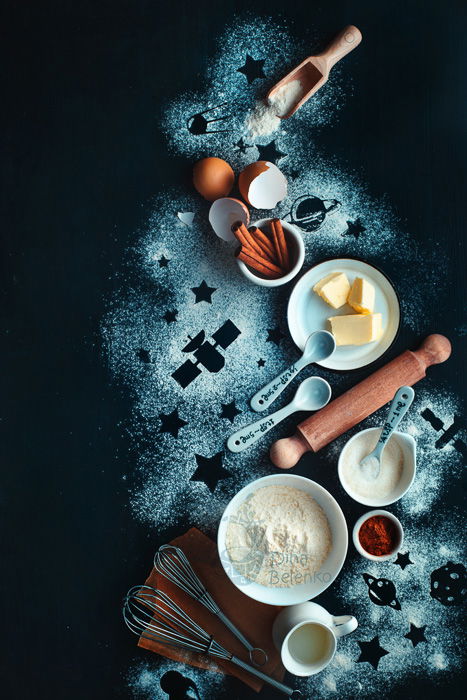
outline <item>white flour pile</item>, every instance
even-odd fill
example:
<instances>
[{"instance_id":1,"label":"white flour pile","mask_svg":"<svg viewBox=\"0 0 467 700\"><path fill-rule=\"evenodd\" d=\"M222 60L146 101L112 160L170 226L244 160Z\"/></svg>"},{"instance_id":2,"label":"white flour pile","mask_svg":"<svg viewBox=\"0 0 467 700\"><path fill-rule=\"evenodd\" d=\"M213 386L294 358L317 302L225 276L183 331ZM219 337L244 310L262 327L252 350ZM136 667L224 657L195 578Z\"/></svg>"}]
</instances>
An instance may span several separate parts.
<instances>
[{"instance_id":1,"label":"white flour pile","mask_svg":"<svg viewBox=\"0 0 467 700\"><path fill-rule=\"evenodd\" d=\"M346 486L350 491L363 498L384 499L390 495L396 488L401 478L403 466L403 455L402 450L395 436L391 436L382 454L381 461L381 468L376 479L367 478L360 466L360 461L375 448L380 432L365 434L354 440L345 451L342 456L342 478Z\"/></svg>"},{"instance_id":2,"label":"white flour pile","mask_svg":"<svg viewBox=\"0 0 467 700\"><path fill-rule=\"evenodd\" d=\"M294 80L287 83L274 92L267 102L262 100L257 102L253 111L248 114L245 124L248 133L251 138L254 138L271 134L278 129L281 123L280 116L286 115L293 106L300 100L303 95L303 86L299 80Z\"/></svg>"},{"instance_id":3,"label":"white flour pile","mask_svg":"<svg viewBox=\"0 0 467 700\"><path fill-rule=\"evenodd\" d=\"M235 513L230 519L226 534L226 550L235 567L243 576L261 585L272 587L288 587L308 582L320 569L331 549L332 537L328 521L323 510L311 496L298 489L282 486L267 486L259 489L243 502Z\"/></svg>"}]
</instances>

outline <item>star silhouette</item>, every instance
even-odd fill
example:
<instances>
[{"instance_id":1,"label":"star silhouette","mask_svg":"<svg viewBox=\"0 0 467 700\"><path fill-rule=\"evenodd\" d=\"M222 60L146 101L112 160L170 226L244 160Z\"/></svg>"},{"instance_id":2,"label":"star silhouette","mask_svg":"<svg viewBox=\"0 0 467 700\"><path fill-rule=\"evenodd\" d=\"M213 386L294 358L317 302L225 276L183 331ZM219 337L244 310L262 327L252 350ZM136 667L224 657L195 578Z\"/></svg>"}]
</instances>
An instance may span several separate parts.
<instances>
[{"instance_id":1,"label":"star silhouette","mask_svg":"<svg viewBox=\"0 0 467 700\"><path fill-rule=\"evenodd\" d=\"M257 362L258 367L260 368L264 367L266 363L264 359L262 358L260 358Z\"/></svg>"},{"instance_id":2,"label":"star silhouette","mask_svg":"<svg viewBox=\"0 0 467 700\"><path fill-rule=\"evenodd\" d=\"M169 324L169 323L176 322L177 320L176 315L177 317L178 311L178 310L169 311L168 309L162 318Z\"/></svg>"},{"instance_id":3,"label":"star silhouette","mask_svg":"<svg viewBox=\"0 0 467 700\"><path fill-rule=\"evenodd\" d=\"M380 659L390 653L380 646L378 635L369 642L362 642L358 641L361 651L361 653L356 663L363 662L367 662L371 664L375 670L377 670Z\"/></svg>"},{"instance_id":4,"label":"star silhouette","mask_svg":"<svg viewBox=\"0 0 467 700\"><path fill-rule=\"evenodd\" d=\"M167 267L170 260L168 259L163 255L158 260L159 265L162 269L162 267Z\"/></svg>"},{"instance_id":5,"label":"star silhouette","mask_svg":"<svg viewBox=\"0 0 467 700\"><path fill-rule=\"evenodd\" d=\"M275 139L268 144L262 145L255 144L258 150L259 155L258 160L263 160L268 161L274 163L278 160L286 156L287 154L280 151L276 146Z\"/></svg>"},{"instance_id":6,"label":"star silhouette","mask_svg":"<svg viewBox=\"0 0 467 700\"><path fill-rule=\"evenodd\" d=\"M212 288L208 286L204 279L198 287L191 288L191 290L195 295L195 304L200 302L205 301L212 304L211 296L216 290L216 288Z\"/></svg>"},{"instance_id":7,"label":"star silhouette","mask_svg":"<svg viewBox=\"0 0 467 700\"><path fill-rule=\"evenodd\" d=\"M145 363L151 363L151 358L150 351L145 349L142 347L135 351L139 360Z\"/></svg>"},{"instance_id":8,"label":"star silhouette","mask_svg":"<svg viewBox=\"0 0 467 700\"><path fill-rule=\"evenodd\" d=\"M404 554L398 553L397 558L393 563L400 566L403 571L408 565L413 564L413 563L409 558L409 551Z\"/></svg>"},{"instance_id":9,"label":"star silhouette","mask_svg":"<svg viewBox=\"0 0 467 700\"><path fill-rule=\"evenodd\" d=\"M180 429L188 424L186 421L180 418L178 412L178 408L168 414L161 413L159 416L160 420L161 420L160 433L170 433L174 438L178 438L178 434Z\"/></svg>"},{"instance_id":10,"label":"star silhouette","mask_svg":"<svg viewBox=\"0 0 467 700\"><path fill-rule=\"evenodd\" d=\"M237 414L238 415L242 412L235 405L235 400L227 404L221 404L222 408L222 411L220 415L221 418L227 418L232 424Z\"/></svg>"},{"instance_id":11,"label":"star silhouette","mask_svg":"<svg viewBox=\"0 0 467 700\"><path fill-rule=\"evenodd\" d=\"M253 145L247 144L245 142L242 136L236 143L235 145L237 148L237 150L243 154L245 154L247 150L248 149L253 147Z\"/></svg>"},{"instance_id":12,"label":"star silhouette","mask_svg":"<svg viewBox=\"0 0 467 700\"><path fill-rule=\"evenodd\" d=\"M408 639L412 642L414 648L418 643L427 642L424 633L427 626L418 627L412 623L410 623L410 632L403 636Z\"/></svg>"},{"instance_id":13,"label":"star silhouette","mask_svg":"<svg viewBox=\"0 0 467 700\"><path fill-rule=\"evenodd\" d=\"M257 60L253 59L249 54L246 54L245 64L236 71L245 74L249 85L257 78L264 78L266 77L263 70L265 59L261 59Z\"/></svg>"},{"instance_id":14,"label":"star silhouette","mask_svg":"<svg viewBox=\"0 0 467 700\"><path fill-rule=\"evenodd\" d=\"M281 332L279 328L274 328L276 329L268 329L268 336L266 340L266 342L274 342L278 347L281 341L281 340L285 338L287 336Z\"/></svg>"},{"instance_id":15,"label":"star silhouette","mask_svg":"<svg viewBox=\"0 0 467 700\"><path fill-rule=\"evenodd\" d=\"M354 222L350 221L346 222L348 227L346 231L340 235L342 236L353 236L357 241L360 236L366 229L362 224L359 217Z\"/></svg>"},{"instance_id":16,"label":"star silhouette","mask_svg":"<svg viewBox=\"0 0 467 700\"><path fill-rule=\"evenodd\" d=\"M219 481L226 479L231 477L231 473L226 469L222 465L223 452L219 452L211 457L207 457L197 454L195 456L197 464L197 468L190 478L190 481L204 482L210 491L212 493L213 493Z\"/></svg>"}]
</instances>

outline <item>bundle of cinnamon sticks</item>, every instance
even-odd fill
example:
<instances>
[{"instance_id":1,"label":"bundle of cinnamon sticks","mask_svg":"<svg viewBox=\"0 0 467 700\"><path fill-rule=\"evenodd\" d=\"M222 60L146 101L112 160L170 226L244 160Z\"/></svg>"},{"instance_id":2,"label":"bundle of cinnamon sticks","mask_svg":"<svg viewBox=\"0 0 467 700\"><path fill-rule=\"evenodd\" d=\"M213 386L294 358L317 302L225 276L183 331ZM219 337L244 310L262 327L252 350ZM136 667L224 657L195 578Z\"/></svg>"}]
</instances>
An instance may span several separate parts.
<instances>
[{"instance_id":1,"label":"bundle of cinnamon sticks","mask_svg":"<svg viewBox=\"0 0 467 700\"><path fill-rule=\"evenodd\" d=\"M238 222L232 226L232 230L241 247L236 251L235 255L253 270L270 279L277 279L286 275L290 270L292 266L291 256L280 219L275 218L270 221L270 231L266 232L256 227L247 228L244 223Z\"/></svg>"}]
</instances>

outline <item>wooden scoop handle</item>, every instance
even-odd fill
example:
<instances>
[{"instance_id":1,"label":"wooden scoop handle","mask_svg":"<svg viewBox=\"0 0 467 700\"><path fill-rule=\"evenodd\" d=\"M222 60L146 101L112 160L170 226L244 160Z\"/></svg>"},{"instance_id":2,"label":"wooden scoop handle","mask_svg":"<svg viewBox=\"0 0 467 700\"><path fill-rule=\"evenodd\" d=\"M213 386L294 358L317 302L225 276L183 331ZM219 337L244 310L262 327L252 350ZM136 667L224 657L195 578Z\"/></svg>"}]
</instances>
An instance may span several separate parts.
<instances>
[{"instance_id":1,"label":"wooden scoop handle","mask_svg":"<svg viewBox=\"0 0 467 700\"><path fill-rule=\"evenodd\" d=\"M376 411L392 399L397 389L403 385L411 386L424 377L429 366L441 363L448 359L451 353L451 343L445 336L434 334L427 337L416 351L406 351L298 425L296 434L292 437L280 440L273 444L270 451L270 458L275 466L285 469L293 467L304 453L309 450L316 452L342 434Z\"/></svg>"},{"instance_id":2,"label":"wooden scoop handle","mask_svg":"<svg viewBox=\"0 0 467 700\"><path fill-rule=\"evenodd\" d=\"M327 65L328 71L340 60L351 51L359 45L362 39L362 35L359 29L352 25L348 25L334 38L323 53L319 54L319 58L324 59Z\"/></svg>"}]
</instances>

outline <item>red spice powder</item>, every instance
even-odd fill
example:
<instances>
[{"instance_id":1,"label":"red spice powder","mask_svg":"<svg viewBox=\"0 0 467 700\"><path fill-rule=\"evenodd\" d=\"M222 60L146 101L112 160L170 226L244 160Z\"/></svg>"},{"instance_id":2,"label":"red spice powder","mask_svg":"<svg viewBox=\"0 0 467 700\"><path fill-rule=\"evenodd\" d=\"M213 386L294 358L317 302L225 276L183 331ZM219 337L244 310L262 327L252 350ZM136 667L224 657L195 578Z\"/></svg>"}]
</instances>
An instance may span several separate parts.
<instances>
[{"instance_id":1,"label":"red spice powder","mask_svg":"<svg viewBox=\"0 0 467 700\"><path fill-rule=\"evenodd\" d=\"M394 522L387 517L378 515L371 517L363 523L359 530L358 537L361 545L365 551L374 556L382 556L390 554L397 546L400 534Z\"/></svg>"}]
</instances>

